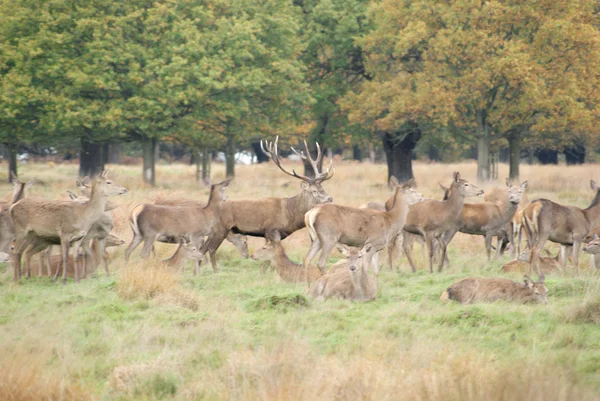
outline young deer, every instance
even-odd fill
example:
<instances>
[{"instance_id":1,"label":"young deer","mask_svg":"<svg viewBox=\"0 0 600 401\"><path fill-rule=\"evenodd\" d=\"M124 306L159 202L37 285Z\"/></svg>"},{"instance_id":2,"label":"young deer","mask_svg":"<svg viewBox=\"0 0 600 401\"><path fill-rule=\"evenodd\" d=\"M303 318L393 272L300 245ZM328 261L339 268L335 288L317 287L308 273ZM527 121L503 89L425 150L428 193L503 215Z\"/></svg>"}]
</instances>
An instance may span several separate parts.
<instances>
[{"instance_id":1,"label":"young deer","mask_svg":"<svg viewBox=\"0 0 600 401\"><path fill-rule=\"evenodd\" d=\"M446 248L448 243L443 241L442 236L460 216L464 203L466 197L483 195L483 191L476 186L461 178L459 173L455 171L453 183L450 188L448 196L446 200L440 201L429 199L414 205L409 210L404 227L404 231L424 237L429 254L429 271L433 273L434 244L438 244L441 249L441 257L438 270L441 271L446 257ZM411 255L411 251L407 243L403 243L403 249L414 273L416 269Z\"/></svg>"},{"instance_id":2,"label":"young deer","mask_svg":"<svg viewBox=\"0 0 600 401\"><path fill-rule=\"evenodd\" d=\"M476 302L494 302L500 300L524 303L536 302L546 304L548 291L544 283L543 275L538 282L534 282L525 274L523 284L506 279L490 278L466 278L450 286L439 298L444 301L454 300L464 304L468 304Z\"/></svg>"},{"instance_id":3,"label":"young deer","mask_svg":"<svg viewBox=\"0 0 600 401\"><path fill-rule=\"evenodd\" d=\"M175 253L168 259L164 261L166 266L171 268L175 270L181 270L183 273L185 265L188 260L193 260L197 261L201 260L204 256L204 254L200 252L199 248L186 238L181 238L180 245Z\"/></svg>"},{"instance_id":4,"label":"young deer","mask_svg":"<svg viewBox=\"0 0 600 401\"><path fill-rule=\"evenodd\" d=\"M312 297L318 299L325 299L333 297L358 301L370 301L375 299L377 294L377 279L370 276L367 270L367 263L365 256L371 253L371 244L367 243L359 250L351 250L344 246L338 244L338 248L346 258L338 262L324 275L315 281L314 285L308 290Z\"/></svg>"},{"instance_id":5,"label":"young deer","mask_svg":"<svg viewBox=\"0 0 600 401\"><path fill-rule=\"evenodd\" d=\"M598 270L600 267L600 237L594 232L590 241L584 246L583 251L590 254L590 265Z\"/></svg>"},{"instance_id":6,"label":"young deer","mask_svg":"<svg viewBox=\"0 0 600 401\"><path fill-rule=\"evenodd\" d=\"M226 199L225 190L231 180L231 178L220 183L211 185L209 200L207 206L203 207L193 206L188 207L166 206L151 204L141 204L134 207L130 214L129 220L134 236L125 253L125 257L127 262L131 253L140 243L145 242L141 254L142 258L147 258L151 252L155 241L159 236L174 237L178 238L189 235L189 240L198 248L204 240L205 236L210 233L214 225L218 223L222 205ZM199 272L199 264L197 262L195 272ZM212 266L215 271L218 267Z\"/></svg>"},{"instance_id":7,"label":"young deer","mask_svg":"<svg viewBox=\"0 0 600 401\"><path fill-rule=\"evenodd\" d=\"M304 265L308 272L308 267L318 252L322 251L317 265L323 274L328 257L337 242L351 246L362 246L367 243L371 244L374 251L377 252L394 242L401 233L405 223L409 205L419 202L424 198L411 187L412 182L408 182L402 187L397 187L392 200L390 210L383 212L367 209L361 209L331 204L326 204L318 206L306 213L305 220L312 241L311 246L304 260ZM372 254L367 257L373 265L374 273L378 275L378 267Z\"/></svg>"},{"instance_id":8,"label":"young deer","mask_svg":"<svg viewBox=\"0 0 600 401\"><path fill-rule=\"evenodd\" d=\"M586 236L600 221L600 187L591 179L590 188L597 193L589 207L584 209L573 206L564 206L546 199L538 199L530 203L524 210L526 230L530 239L531 254L530 261L531 269L535 265L539 275L539 255L547 240L561 244L561 253L565 253L564 251L567 246L572 246L572 260L578 275L578 266L579 252L583 241ZM561 258L561 264L564 269L566 263L566 258Z\"/></svg>"},{"instance_id":9,"label":"young deer","mask_svg":"<svg viewBox=\"0 0 600 401\"><path fill-rule=\"evenodd\" d=\"M506 273L511 272L516 272L525 273L529 271L530 267L529 263L530 255L530 250L525 250L519 255L518 259L508 262L502 266L501 270ZM561 270L561 268L558 259L559 259L558 255L555 257L540 257L540 268L542 275L553 273Z\"/></svg>"},{"instance_id":10,"label":"young deer","mask_svg":"<svg viewBox=\"0 0 600 401\"><path fill-rule=\"evenodd\" d=\"M317 143L317 156L315 160L311 157L306 141L304 142L306 153L292 149L299 157L311 163L315 174L314 178L297 174L293 169L291 173L282 166L278 150L278 136L274 142L261 142L262 151L271 158L277 167L286 174L301 180L301 192L293 197L285 198L268 198L248 200L232 200L225 203L222 208L220 224L215 227L202 248L203 252L217 249L230 231L241 234L259 237L263 237L268 240L273 240L277 234L282 240L294 232L305 227L304 214L319 204L329 203L333 200L322 187L323 182L333 177L332 161L327 169L323 173L319 168L323 155Z\"/></svg>"},{"instance_id":11,"label":"young deer","mask_svg":"<svg viewBox=\"0 0 600 401\"><path fill-rule=\"evenodd\" d=\"M512 219L520 203L522 195L528 184L526 180L519 187L511 186L508 190L508 197L507 202L503 203L484 202L482 203L465 203L458 218L454 220L450 227L443 235L443 239L444 243L449 243L458 231L468 234L484 236L488 262L491 258L491 250L493 237ZM500 237L498 240L497 254L501 245Z\"/></svg>"},{"instance_id":12,"label":"young deer","mask_svg":"<svg viewBox=\"0 0 600 401\"><path fill-rule=\"evenodd\" d=\"M296 263L289 259L279 239L277 238L271 241L267 241L265 245L254 252L251 259L258 260L264 260L269 261L284 282L297 283L305 280L305 273L303 265ZM310 283L311 282L321 277L321 271L315 266L311 265L308 274Z\"/></svg>"},{"instance_id":13,"label":"young deer","mask_svg":"<svg viewBox=\"0 0 600 401\"><path fill-rule=\"evenodd\" d=\"M0 252L12 253L11 246L15 236L13 224L10 214L10 206L13 204L26 197L29 188L39 181L36 179L31 180L26 183L20 182L17 176L11 171L11 178L13 186L9 202L0 202Z\"/></svg>"},{"instance_id":14,"label":"young deer","mask_svg":"<svg viewBox=\"0 0 600 401\"><path fill-rule=\"evenodd\" d=\"M107 179L107 171L103 171L94 181L90 200L86 203L56 200L46 200L25 198L11 206L10 211L14 226L16 238L13 263L15 280L20 279L20 270L21 258L24 251L31 247L38 237L43 239L60 238L63 274L62 284L66 284L67 270L69 255L69 248L72 242L77 245L75 249L77 251L83 239L94 224L103 217L107 201L107 196L118 195L126 193L127 189L117 185ZM75 279L79 281L79 274L76 268L75 273Z\"/></svg>"}]
</instances>

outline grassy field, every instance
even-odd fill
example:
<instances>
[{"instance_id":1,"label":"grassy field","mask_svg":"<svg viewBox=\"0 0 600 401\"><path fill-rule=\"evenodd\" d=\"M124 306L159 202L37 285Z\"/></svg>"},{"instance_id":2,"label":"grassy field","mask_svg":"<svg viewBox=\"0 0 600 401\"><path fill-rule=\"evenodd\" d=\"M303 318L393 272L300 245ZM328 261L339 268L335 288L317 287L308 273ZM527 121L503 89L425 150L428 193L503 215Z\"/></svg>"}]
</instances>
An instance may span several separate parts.
<instances>
[{"instance_id":1,"label":"grassy field","mask_svg":"<svg viewBox=\"0 0 600 401\"><path fill-rule=\"evenodd\" d=\"M183 276L162 270L156 261L141 262L137 249L129 266L124 265L122 248L113 252L110 278L101 273L78 284L58 285L43 277L12 283L12 270L5 266L0 269L0 400L391 400L589 400L600 399L600 275L588 267L588 255L582 255L582 273L576 278L570 268L565 274L546 277L549 305L483 304L465 306L440 303L439 296L452 282L467 276L501 277L500 267L507 259L487 263L482 239L458 234L449 247L452 268L442 274L428 274L419 249L415 252L421 270L412 275L404 257L397 262L399 272L382 269L378 299L370 303L355 303L338 300L319 302L304 298L305 286L282 283L271 270L263 274L258 262L242 259L229 243L219 250L220 271L215 274L208 266L195 278L190 265ZM167 196L207 199L208 189L195 184L193 166L163 165L157 167L158 188L146 188L141 181L141 166L110 166L112 180L131 189L129 194L113 199L122 206L115 211L115 233L127 241L132 238L126 215L135 204ZM587 207L593 196L588 180L600 178L597 164L577 167L553 166L522 166L522 178L529 180L528 198L544 197L564 203ZM323 185L336 203L356 206L371 200L386 200L385 166L338 161L334 178ZM230 199L294 195L300 184L271 165L238 166L236 178L226 191ZM74 165L28 164L20 169L22 179L39 178L46 184L32 188L32 196L57 198L73 187L77 171ZM474 181L476 169L474 164L442 165L416 163L415 172L419 190L427 197L441 198L438 182L449 184L453 170ZM307 230L301 230L282 242L291 257L299 263L309 246ZM161 243L157 248L160 259L168 257L175 248ZM215 165L215 181L223 177L222 166ZM262 245L263 240L251 239L251 251ZM9 184L2 185L0 193L10 193ZM507 175L507 166L500 166L501 178ZM341 258L335 251L331 261Z\"/></svg>"}]
</instances>

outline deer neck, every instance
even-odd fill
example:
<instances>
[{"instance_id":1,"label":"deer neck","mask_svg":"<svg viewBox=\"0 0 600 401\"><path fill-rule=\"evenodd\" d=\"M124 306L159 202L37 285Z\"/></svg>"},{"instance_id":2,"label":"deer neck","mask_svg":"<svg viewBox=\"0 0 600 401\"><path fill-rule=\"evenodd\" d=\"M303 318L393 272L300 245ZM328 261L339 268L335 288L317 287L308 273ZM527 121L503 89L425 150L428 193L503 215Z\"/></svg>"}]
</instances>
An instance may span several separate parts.
<instances>
[{"instance_id":1,"label":"deer neck","mask_svg":"<svg viewBox=\"0 0 600 401\"><path fill-rule=\"evenodd\" d=\"M508 201L507 202L505 206L504 204L504 208L502 211L502 223L503 225L510 221L518 209L519 203L515 203Z\"/></svg>"},{"instance_id":2,"label":"deer neck","mask_svg":"<svg viewBox=\"0 0 600 401\"><path fill-rule=\"evenodd\" d=\"M93 185L90 197L90 199L87 204L85 217L92 221L92 222L96 220L105 213L105 209L107 202L107 198L102 191L98 189L97 185Z\"/></svg>"},{"instance_id":3,"label":"deer neck","mask_svg":"<svg viewBox=\"0 0 600 401\"><path fill-rule=\"evenodd\" d=\"M303 190L298 194L290 198L287 198L288 202L288 210L301 215L303 220L304 214L319 204L314 198L308 191Z\"/></svg>"},{"instance_id":4,"label":"deer neck","mask_svg":"<svg viewBox=\"0 0 600 401\"><path fill-rule=\"evenodd\" d=\"M600 191L597 192L589 207L583 210L586 217L590 223L590 228L594 227L600 223Z\"/></svg>"},{"instance_id":5,"label":"deer neck","mask_svg":"<svg viewBox=\"0 0 600 401\"><path fill-rule=\"evenodd\" d=\"M454 182L450 189L450 193L448 197L445 201L448 208L448 212L452 215L452 219L453 218L458 215L461 211L464 205L465 197L459 193L457 186Z\"/></svg>"},{"instance_id":6,"label":"deer neck","mask_svg":"<svg viewBox=\"0 0 600 401\"><path fill-rule=\"evenodd\" d=\"M293 263L289 258L280 244L274 245L273 254L271 262L276 269L280 269L293 264Z\"/></svg>"},{"instance_id":7,"label":"deer neck","mask_svg":"<svg viewBox=\"0 0 600 401\"><path fill-rule=\"evenodd\" d=\"M391 225L400 229L404 226L404 222L407 214L408 214L408 206L400 189L396 189L393 200L393 204L391 208L388 212L384 212L390 217L392 223Z\"/></svg>"}]
</instances>

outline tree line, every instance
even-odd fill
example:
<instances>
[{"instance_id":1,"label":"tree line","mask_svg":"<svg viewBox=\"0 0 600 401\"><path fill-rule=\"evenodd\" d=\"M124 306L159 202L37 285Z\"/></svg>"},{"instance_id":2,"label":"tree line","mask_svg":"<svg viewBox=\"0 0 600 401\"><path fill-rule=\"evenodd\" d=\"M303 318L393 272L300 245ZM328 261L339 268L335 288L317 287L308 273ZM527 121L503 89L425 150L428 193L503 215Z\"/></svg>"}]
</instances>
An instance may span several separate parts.
<instances>
[{"instance_id":1,"label":"tree line","mask_svg":"<svg viewBox=\"0 0 600 401\"><path fill-rule=\"evenodd\" d=\"M49 147L67 143L79 147L81 175L97 173L118 143L137 142L143 147L143 179L154 185L157 148L160 142L182 143L204 162L212 150L225 152L227 175L234 175L236 151L258 146L258 139L279 134L283 143L294 144L305 138L329 148L376 143L385 151L389 173L402 181L411 178L415 147L422 143L438 149L476 149L479 180L490 178L491 155L497 148L508 148L511 177L518 177L522 149L578 149L598 146L600 67L600 7L596 1L559 2L547 0L535 2L499 1L379 0L278 0L136 1L98 0L94 2L58 0L35 2L16 0L0 3L0 141L9 150L9 170L15 171L18 145Z\"/></svg>"}]
</instances>

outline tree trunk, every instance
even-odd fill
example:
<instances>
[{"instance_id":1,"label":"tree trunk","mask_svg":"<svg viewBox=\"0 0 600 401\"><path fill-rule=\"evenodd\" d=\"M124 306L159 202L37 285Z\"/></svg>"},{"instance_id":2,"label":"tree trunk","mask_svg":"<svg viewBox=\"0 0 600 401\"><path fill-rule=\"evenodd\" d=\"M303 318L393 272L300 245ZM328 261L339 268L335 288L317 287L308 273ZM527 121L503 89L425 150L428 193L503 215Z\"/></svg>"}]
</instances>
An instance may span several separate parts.
<instances>
[{"instance_id":1,"label":"tree trunk","mask_svg":"<svg viewBox=\"0 0 600 401\"><path fill-rule=\"evenodd\" d=\"M236 152L235 139L233 135L228 135L227 140L225 153L226 161L226 177L235 177L235 154Z\"/></svg>"},{"instance_id":2,"label":"tree trunk","mask_svg":"<svg viewBox=\"0 0 600 401\"><path fill-rule=\"evenodd\" d=\"M210 183L211 169L211 154L208 149L209 148L204 148L202 152L202 179L204 183L208 184Z\"/></svg>"},{"instance_id":3,"label":"tree trunk","mask_svg":"<svg viewBox=\"0 0 600 401\"><path fill-rule=\"evenodd\" d=\"M120 145L119 143L110 143L109 145L108 143L108 148L107 163L112 164L120 164L121 160L120 159L121 156Z\"/></svg>"},{"instance_id":4,"label":"tree trunk","mask_svg":"<svg viewBox=\"0 0 600 401\"><path fill-rule=\"evenodd\" d=\"M17 160L18 144L12 143L5 143L8 162L8 182L11 183L11 171L17 177Z\"/></svg>"},{"instance_id":5,"label":"tree trunk","mask_svg":"<svg viewBox=\"0 0 600 401\"><path fill-rule=\"evenodd\" d=\"M80 162L79 169L79 175L82 176L91 176L90 177L98 175L104 168L103 149L103 144L88 142L85 138L81 138Z\"/></svg>"},{"instance_id":6,"label":"tree trunk","mask_svg":"<svg viewBox=\"0 0 600 401\"><path fill-rule=\"evenodd\" d=\"M145 183L150 185L155 186L155 169L156 157L158 141L156 138L149 138L143 141L143 178Z\"/></svg>"},{"instance_id":7,"label":"tree trunk","mask_svg":"<svg viewBox=\"0 0 600 401\"><path fill-rule=\"evenodd\" d=\"M515 182L519 180L519 168L520 164L521 144L521 137L518 133L514 133L508 136L509 148L509 179L515 181Z\"/></svg>"},{"instance_id":8,"label":"tree trunk","mask_svg":"<svg viewBox=\"0 0 600 401\"><path fill-rule=\"evenodd\" d=\"M412 167L412 162L415 148L421 137L421 131L416 123L411 123L407 128L408 131L393 133L384 133L382 136L382 141L388 167L387 181L393 176L401 183L414 178Z\"/></svg>"},{"instance_id":9,"label":"tree trunk","mask_svg":"<svg viewBox=\"0 0 600 401\"><path fill-rule=\"evenodd\" d=\"M490 137L490 127L487 121L487 117L485 111L479 111L477 115L477 177L479 181L487 181L490 177L490 164L489 155L491 138Z\"/></svg>"},{"instance_id":10,"label":"tree trunk","mask_svg":"<svg viewBox=\"0 0 600 401\"><path fill-rule=\"evenodd\" d=\"M269 157L263 153L261 148L260 141L256 141L258 142L253 142L252 141L251 146L256 156L257 162L258 163L262 163L267 162L269 161Z\"/></svg>"},{"instance_id":11,"label":"tree trunk","mask_svg":"<svg viewBox=\"0 0 600 401\"><path fill-rule=\"evenodd\" d=\"M545 165L548 164L558 164L558 153L556 150L548 149L538 149L535 153L540 163Z\"/></svg>"},{"instance_id":12,"label":"tree trunk","mask_svg":"<svg viewBox=\"0 0 600 401\"><path fill-rule=\"evenodd\" d=\"M564 152L565 158L567 165L571 165L582 164L585 162L585 146L580 143L568 148L565 148Z\"/></svg>"},{"instance_id":13,"label":"tree trunk","mask_svg":"<svg viewBox=\"0 0 600 401\"><path fill-rule=\"evenodd\" d=\"M363 157L362 156L362 152L361 148L358 144L354 144L352 149L353 151L353 160L358 161L362 161Z\"/></svg>"}]
</instances>

